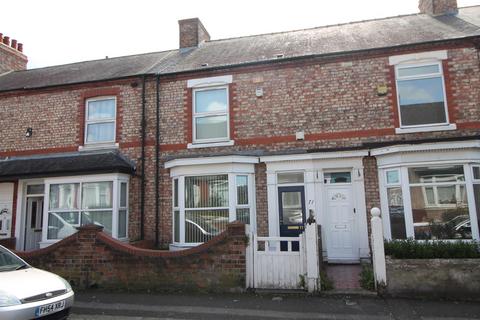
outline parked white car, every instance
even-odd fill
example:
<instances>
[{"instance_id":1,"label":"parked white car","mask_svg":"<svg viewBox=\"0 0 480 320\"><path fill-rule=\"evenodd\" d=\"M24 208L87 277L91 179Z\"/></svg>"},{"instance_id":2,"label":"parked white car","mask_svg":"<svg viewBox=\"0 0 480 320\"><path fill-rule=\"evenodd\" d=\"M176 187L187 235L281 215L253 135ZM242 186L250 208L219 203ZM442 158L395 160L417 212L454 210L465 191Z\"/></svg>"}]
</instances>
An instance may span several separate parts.
<instances>
[{"instance_id":1,"label":"parked white car","mask_svg":"<svg viewBox=\"0 0 480 320\"><path fill-rule=\"evenodd\" d=\"M48 316L48 319L67 319L74 300L74 293L69 283L64 279L52 273L34 268L6 248L0 245L0 320L27 320L41 318Z\"/></svg>"}]
</instances>

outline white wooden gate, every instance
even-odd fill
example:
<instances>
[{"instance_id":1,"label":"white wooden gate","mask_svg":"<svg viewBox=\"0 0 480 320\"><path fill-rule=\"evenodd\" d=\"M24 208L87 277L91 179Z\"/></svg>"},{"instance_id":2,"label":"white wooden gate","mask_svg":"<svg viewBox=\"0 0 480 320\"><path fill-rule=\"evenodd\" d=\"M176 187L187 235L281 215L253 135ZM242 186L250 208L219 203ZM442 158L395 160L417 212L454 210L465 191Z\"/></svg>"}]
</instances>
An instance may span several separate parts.
<instances>
[{"instance_id":1,"label":"white wooden gate","mask_svg":"<svg viewBox=\"0 0 480 320\"><path fill-rule=\"evenodd\" d=\"M318 290L319 262L319 255L317 243L317 224L306 227L306 231L298 237L260 237L250 233L250 241L247 251L247 287L259 289L302 289L310 291Z\"/></svg>"}]
</instances>

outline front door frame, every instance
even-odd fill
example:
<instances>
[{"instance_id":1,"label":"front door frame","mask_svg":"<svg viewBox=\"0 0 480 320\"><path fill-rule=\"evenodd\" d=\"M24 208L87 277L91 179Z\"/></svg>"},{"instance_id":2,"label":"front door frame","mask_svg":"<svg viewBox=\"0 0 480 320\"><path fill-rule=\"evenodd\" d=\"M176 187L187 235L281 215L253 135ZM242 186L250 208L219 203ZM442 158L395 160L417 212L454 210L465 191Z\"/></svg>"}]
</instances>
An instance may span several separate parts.
<instances>
[{"instance_id":1,"label":"front door frame","mask_svg":"<svg viewBox=\"0 0 480 320\"><path fill-rule=\"evenodd\" d=\"M317 222L321 227L323 247L323 259L328 261L328 253L326 247L325 225L327 221L324 206L325 201L323 198L326 191L322 172L352 171L353 205L356 211L355 218L355 232L357 234L359 258L367 260L370 256L369 237L367 223L367 211L365 194L363 158L369 155L367 151L359 151L349 151L283 155L267 156L261 157L260 162L266 163L267 187L268 215L268 236L280 236L279 223L278 190L277 173L288 171L304 171L305 200L307 213L312 211ZM264 229L259 226L259 230Z\"/></svg>"},{"instance_id":2,"label":"front door frame","mask_svg":"<svg viewBox=\"0 0 480 320\"><path fill-rule=\"evenodd\" d=\"M27 221L27 187L29 185L45 184L43 179L29 179L27 180L19 180L18 182L16 210L15 231L16 244L16 248L21 248L23 251L25 247L25 228ZM45 189L43 194L34 194L28 195L28 197L32 197L36 196L44 198L44 208L46 202L45 193ZM45 211L44 214L45 217Z\"/></svg>"}]
</instances>

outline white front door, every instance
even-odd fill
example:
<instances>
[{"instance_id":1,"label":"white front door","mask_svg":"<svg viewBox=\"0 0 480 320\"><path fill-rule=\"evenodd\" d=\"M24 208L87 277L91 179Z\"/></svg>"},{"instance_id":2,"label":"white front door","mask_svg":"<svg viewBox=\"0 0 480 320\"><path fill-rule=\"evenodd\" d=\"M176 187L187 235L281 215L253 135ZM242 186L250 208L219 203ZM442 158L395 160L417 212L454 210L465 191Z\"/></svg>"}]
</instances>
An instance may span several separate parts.
<instances>
[{"instance_id":1,"label":"white front door","mask_svg":"<svg viewBox=\"0 0 480 320\"><path fill-rule=\"evenodd\" d=\"M356 239L354 219L355 215L353 204L352 185L333 186L329 185L327 189L326 210L327 224L324 230L326 230L327 250L327 254L329 262L358 262L359 258L358 245Z\"/></svg>"},{"instance_id":2,"label":"white front door","mask_svg":"<svg viewBox=\"0 0 480 320\"><path fill-rule=\"evenodd\" d=\"M39 248L39 242L41 241L42 233L43 209L43 197L27 197L27 210L26 214L25 237L25 242L24 251L33 250Z\"/></svg>"}]
</instances>

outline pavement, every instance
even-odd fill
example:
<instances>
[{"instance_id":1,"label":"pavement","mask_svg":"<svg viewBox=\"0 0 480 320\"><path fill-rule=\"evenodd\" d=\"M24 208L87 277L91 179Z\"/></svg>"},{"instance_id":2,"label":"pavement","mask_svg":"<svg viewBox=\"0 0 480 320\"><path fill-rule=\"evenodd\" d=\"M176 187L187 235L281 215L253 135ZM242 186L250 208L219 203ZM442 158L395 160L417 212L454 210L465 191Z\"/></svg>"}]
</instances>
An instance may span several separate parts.
<instances>
[{"instance_id":1,"label":"pavement","mask_svg":"<svg viewBox=\"0 0 480 320\"><path fill-rule=\"evenodd\" d=\"M340 295L314 296L303 294L281 294L273 293L255 294L251 293L214 295L168 294L110 293L94 291L76 293L76 299L70 320L148 320L171 319L237 319L241 320L256 319L332 319L339 320L343 319L376 320L390 319L455 320L480 319L480 302L473 302L395 299L385 299L374 296L354 295Z\"/></svg>"}]
</instances>

